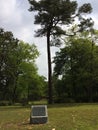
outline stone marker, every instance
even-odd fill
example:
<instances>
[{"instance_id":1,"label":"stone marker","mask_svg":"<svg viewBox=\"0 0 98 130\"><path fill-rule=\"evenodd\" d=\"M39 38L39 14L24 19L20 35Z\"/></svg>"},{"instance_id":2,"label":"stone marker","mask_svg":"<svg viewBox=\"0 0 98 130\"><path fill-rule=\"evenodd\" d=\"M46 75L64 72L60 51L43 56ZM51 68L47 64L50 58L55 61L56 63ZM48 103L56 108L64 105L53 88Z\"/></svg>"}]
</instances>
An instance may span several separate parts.
<instances>
[{"instance_id":1,"label":"stone marker","mask_svg":"<svg viewBox=\"0 0 98 130\"><path fill-rule=\"evenodd\" d=\"M46 105L33 105L35 106L31 106L31 110L30 119L30 124L42 124L47 123L48 120L47 107Z\"/></svg>"}]
</instances>

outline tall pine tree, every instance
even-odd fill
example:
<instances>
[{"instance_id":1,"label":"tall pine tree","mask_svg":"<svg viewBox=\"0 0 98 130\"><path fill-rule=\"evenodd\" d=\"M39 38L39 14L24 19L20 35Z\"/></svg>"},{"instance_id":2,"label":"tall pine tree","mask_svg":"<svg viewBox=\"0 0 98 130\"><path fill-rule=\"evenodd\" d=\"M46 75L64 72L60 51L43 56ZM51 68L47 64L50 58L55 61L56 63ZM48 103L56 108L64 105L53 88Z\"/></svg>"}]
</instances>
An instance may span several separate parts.
<instances>
[{"instance_id":1,"label":"tall pine tree","mask_svg":"<svg viewBox=\"0 0 98 130\"><path fill-rule=\"evenodd\" d=\"M41 36L46 36L47 40L47 46L48 64L48 102L50 105L53 101L52 86L52 73L51 60L51 56L50 45L51 37L52 35L55 39L56 38L62 35L67 35L65 29L64 31L62 25L71 25L74 21L76 17L78 17L80 22L78 25L80 31L87 28L87 26L89 26L93 23L90 23L91 19L87 19L83 18L81 14L86 13L91 13L92 9L90 4L86 4L82 5L77 11L77 3L76 1L64 0L38 0L40 1L34 0L28 0L31 6L29 10L30 11L35 11L38 13L35 16L35 24L39 24L41 25L41 29L38 29L36 32L36 36L40 37ZM75 34L75 32L72 33Z\"/></svg>"}]
</instances>

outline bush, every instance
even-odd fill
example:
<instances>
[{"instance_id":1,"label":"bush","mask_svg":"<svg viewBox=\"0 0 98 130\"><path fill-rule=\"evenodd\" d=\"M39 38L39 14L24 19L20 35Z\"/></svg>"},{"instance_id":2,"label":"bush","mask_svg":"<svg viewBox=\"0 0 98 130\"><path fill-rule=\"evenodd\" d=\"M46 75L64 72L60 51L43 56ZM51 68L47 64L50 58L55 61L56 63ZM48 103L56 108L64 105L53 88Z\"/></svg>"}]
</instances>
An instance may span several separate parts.
<instances>
[{"instance_id":1,"label":"bush","mask_svg":"<svg viewBox=\"0 0 98 130\"><path fill-rule=\"evenodd\" d=\"M28 100L26 98L22 98L21 101L22 106L24 106L28 105Z\"/></svg>"},{"instance_id":2,"label":"bush","mask_svg":"<svg viewBox=\"0 0 98 130\"><path fill-rule=\"evenodd\" d=\"M63 97L59 98L61 97L57 98L53 101L56 103L75 103L74 99L66 97L61 98Z\"/></svg>"},{"instance_id":3,"label":"bush","mask_svg":"<svg viewBox=\"0 0 98 130\"><path fill-rule=\"evenodd\" d=\"M0 101L0 106L7 106L12 105L12 102L8 101Z\"/></svg>"}]
</instances>

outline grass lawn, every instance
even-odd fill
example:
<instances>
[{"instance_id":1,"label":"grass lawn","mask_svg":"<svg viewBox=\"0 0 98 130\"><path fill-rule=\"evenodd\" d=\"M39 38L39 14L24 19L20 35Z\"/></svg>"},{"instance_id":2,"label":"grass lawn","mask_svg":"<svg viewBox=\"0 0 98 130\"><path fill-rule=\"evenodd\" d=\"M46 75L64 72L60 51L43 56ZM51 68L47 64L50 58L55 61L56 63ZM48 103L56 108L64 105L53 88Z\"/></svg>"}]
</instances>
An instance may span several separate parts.
<instances>
[{"instance_id":1,"label":"grass lawn","mask_svg":"<svg viewBox=\"0 0 98 130\"><path fill-rule=\"evenodd\" d=\"M57 105L54 105L48 106L48 123L46 124L33 125L29 124L30 110L32 110L28 107L29 108L18 106L10 106L0 107L0 130L52 130L53 128L56 130L98 130L98 104L70 104L68 105L61 104Z\"/></svg>"}]
</instances>

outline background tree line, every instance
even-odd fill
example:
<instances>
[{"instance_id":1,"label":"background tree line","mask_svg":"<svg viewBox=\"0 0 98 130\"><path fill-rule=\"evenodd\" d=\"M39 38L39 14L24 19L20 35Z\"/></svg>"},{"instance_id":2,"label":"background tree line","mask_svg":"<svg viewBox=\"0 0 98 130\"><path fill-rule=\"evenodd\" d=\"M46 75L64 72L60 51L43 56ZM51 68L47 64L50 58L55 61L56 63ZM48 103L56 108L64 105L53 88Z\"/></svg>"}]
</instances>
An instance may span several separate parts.
<instances>
[{"instance_id":1,"label":"background tree line","mask_svg":"<svg viewBox=\"0 0 98 130\"><path fill-rule=\"evenodd\" d=\"M64 48L60 49L60 51L56 53L56 55L54 59L55 66L54 70L55 84L55 98L56 102L98 102L98 47L97 43L96 38L98 38L98 34L96 30L95 32L94 30L95 34L90 36L90 34L89 32L85 38L82 34L82 37L80 36L72 38L66 43ZM93 38L96 37L95 39Z\"/></svg>"},{"instance_id":2,"label":"background tree line","mask_svg":"<svg viewBox=\"0 0 98 130\"><path fill-rule=\"evenodd\" d=\"M1 27L0 29L0 100L7 100L13 103L17 101L19 101L18 102L23 100L24 101L35 100L39 99L43 96L45 96L44 93L45 85L46 87L45 79L44 77L39 75L38 73L38 69L35 63L36 58L39 56L39 53L35 44L33 44L31 45L22 41L20 41L13 36L12 32L4 31Z\"/></svg>"},{"instance_id":3,"label":"background tree line","mask_svg":"<svg viewBox=\"0 0 98 130\"><path fill-rule=\"evenodd\" d=\"M56 51L56 55L54 58L55 68L54 66L53 81L53 94L54 102L60 102L58 103L65 102L98 102L98 44L97 46L98 31L94 30L94 33L88 32L79 33L79 35L68 38L67 41L65 39L65 44L57 53ZM30 44L24 42L14 38L13 34L11 32L5 31L1 28L0 31L0 100L6 100L12 103L18 102L22 102L22 101L27 103L29 101L39 100L43 98L47 98L48 95L47 90L47 82L45 81L45 77L39 75L38 73L38 69L35 62L37 57L39 56L39 53L35 44L30 45Z\"/></svg>"},{"instance_id":4,"label":"background tree line","mask_svg":"<svg viewBox=\"0 0 98 130\"><path fill-rule=\"evenodd\" d=\"M65 46L59 50L54 58L55 68L54 66L53 81L53 92L54 102L97 102L98 100L98 47L97 43L98 31L94 30L93 34L86 32L81 33L78 35L67 39L67 42L65 39ZM22 102L22 101L27 103L29 101L39 100L44 97L45 99L48 95L47 90L47 82L45 81L45 77L39 75L38 73L38 69L35 62L37 57L39 56L39 53L35 44L30 45L30 44L24 42L14 38L13 34L11 32L5 31L1 28L0 31L0 100L6 100L12 103L18 102Z\"/></svg>"},{"instance_id":5,"label":"background tree line","mask_svg":"<svg viewBox=\"0 0 98 130\"><path fill-rule=\"evenodd\" d=\"M85 102L95 101L97 96L97 45L95 39L92 43L92 38L88 32L92 32L94 23L91 17L86 17L86 14L91 14L92 10L90 3L86 3L79 7L77 1L63 0L42 0L38 1L34 0L28 0L30 4L30 8L29 11L36 11L35 18L35 24L40 24L41 28L36 31L36 36L46 36L47 42L47 47L48 69L48 90L47 87L47 83L45 82L45 78L39 75L37 67L35 63L36 58L39 56L39 53L36 46L33 44L31 45L15 38L11 32L6 32L2 29L0 29L0 88L0 93L1 95L0 100L8 100L14 103L15 101L26 100L27 102L30 100L37 100L43 97L48 97L48 103L53 103L53 97L56 102L66 102L71 100L77 102L82 102L87 101ZM54 59L55 66L54 73L52 73L51 58L51 45L58 46L60 47L61 43L62 43L62 37L65 41L63 41L65 45L64 48L61 48L59 52L56 53L56 57ZM94 35L93 36L97 35L97 31ZM68 42L65 44L66 40Z\"/></svg>"}]
</instances>

